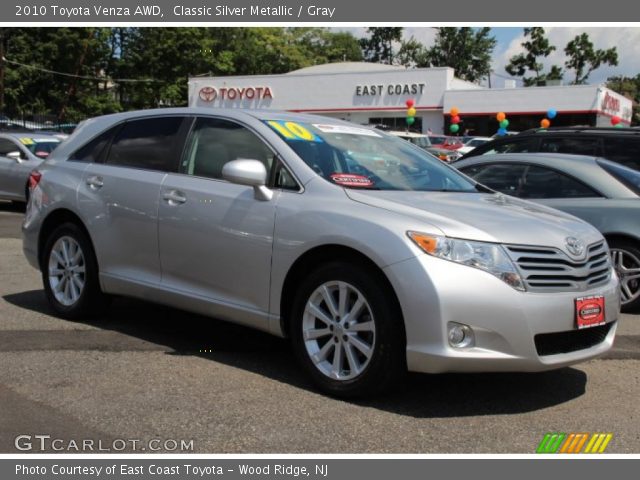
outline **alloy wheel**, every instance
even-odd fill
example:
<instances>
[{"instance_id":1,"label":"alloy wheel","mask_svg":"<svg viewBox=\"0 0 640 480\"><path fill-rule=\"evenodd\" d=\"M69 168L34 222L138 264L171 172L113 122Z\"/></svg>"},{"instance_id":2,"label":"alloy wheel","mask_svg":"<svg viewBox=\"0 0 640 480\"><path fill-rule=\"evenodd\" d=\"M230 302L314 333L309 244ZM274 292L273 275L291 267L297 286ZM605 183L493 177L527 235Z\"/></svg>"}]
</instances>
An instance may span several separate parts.
<instances>
[{"instance_id":1,"label":"alloy wheel","mask_svg":"<svg viewBox=\"0 0 640 480\"><path fill-rule=\"evenodd\" d=\"M49 255L48 270L48 281L56 300L61 304L68 307L74 305L78 300L82 294L85 287L86 280L85 273L85 260L83 252L78 242L73 238L69 236L61 236L54 244Z\"/></svg>"},{"instance_id":2,"label":"alloy wheel","mask_svg":"<svg viewBox=\"0 0 640 480\"><path fill-rule=\"evenodd\" d=\"M628 251L623 249L611 248L611 258L613 266L620 280L621 292L621 300L623 305L630 303L637 299L640 295L640 258Z\"/></svg>"}]
</instances>

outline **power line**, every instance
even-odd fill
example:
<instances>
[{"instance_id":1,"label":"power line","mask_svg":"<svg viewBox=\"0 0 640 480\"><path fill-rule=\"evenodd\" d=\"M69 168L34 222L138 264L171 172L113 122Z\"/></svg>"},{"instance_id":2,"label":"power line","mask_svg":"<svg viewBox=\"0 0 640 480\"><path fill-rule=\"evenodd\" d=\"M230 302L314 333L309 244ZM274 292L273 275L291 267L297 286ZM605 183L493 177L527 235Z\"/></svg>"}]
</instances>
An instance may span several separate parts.
<instances>
[{"instance_id":1,"label":"power line","mask_svg":"<svg viewBox=\"0 0 640 480\"><path fill-rule=\"evenodd\" d=\"M79 75L56 71L44 68L9 60L5 57L2 57L3 64L4 63L15 65L21 67L56 75L74 78L96 81L110 81L116 83L146 83L163 82L162 80L150 79L128 79L124 78L114 79L107 77L99 77Z\"/></svg>"}]
</instances>

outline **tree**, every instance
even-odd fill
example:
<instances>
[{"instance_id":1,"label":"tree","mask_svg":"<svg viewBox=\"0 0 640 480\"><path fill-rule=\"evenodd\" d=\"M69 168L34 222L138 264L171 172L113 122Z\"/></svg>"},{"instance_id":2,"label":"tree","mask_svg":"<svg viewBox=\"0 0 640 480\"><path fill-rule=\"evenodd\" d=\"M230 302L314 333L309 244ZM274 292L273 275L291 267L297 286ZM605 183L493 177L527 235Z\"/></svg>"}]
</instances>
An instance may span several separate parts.
<instances>
[{"instance_id":1,"label":"tree","mask_svg":"<svg viewBox=\"0 0 640 480\"><path fill-rule=\"evenodd\" d=\"M564 50L567 56L569 57L565 63L566 67L575 71L575 77L572 83L573 85L585 84L591 72L599 68L602 64L606 64L614 66L618 66L618 57L616 47L613 47L607 50L595 49L593 44L590 40L589 36L586 32L577 36L567 44Z\"/></svg>"},{"instance_id":2,"label":"tree","mask_svg":"<svg viewBox=\"0 0 640 480\"><path fill-rule=\"evenodd\" d=\"M417 66L452 67L457 77L472 82L477 82L488 76L491 70L491 56L497 41L490 33L491 29L487 27L476 29L468 27L440 27L438 31L434 45L426 51L425 64Z\"/></svg>"},{"instance_id":3,"label":"tree","mask_svg":"<svg viewBox=\"0 0 640 480\"><path fill-rule=\"evenodd\" d=\"M537 59L547 57L557 48L550 44L548 39L544 36L545 32L544 28L540 27L532 27L530 28L524 28L524 36L530 38L521 43L526 52L515 55L511 58L505 69L510 75L523 77L524 86L535 86L540 82L546 80L558 80L562 79L563 75L562 69L554 64L548 74L543 73L544 65ZM527 72L533 72L535 76L525 77Z\"/></svg>"},{"instance_id":4,"label":"tree","mask_svg":"<svg viewBox=\"0 0 640 480\"><path fill-rule=\"evenodd\" d=\"M406 67L419 68L429 66L429 60L427 56L428 54L427 48L413 37L412 37L407 41L403 41L396 57L396 63L397 63Z\"/></svg>"},{"instance_id":5,"label":"tree","mask_svg":"<svg viewBox=\"0 0 640 480\"><path fill-rule=\"evenodd\" d=\"M370 37L360 39L360 43L363 51L364 60L368 62L379 63L394 64L394 59L393 46L394 42L400 42L402 38L402 27L371 27L366 30Z\"/></svg>"}]
</instances>

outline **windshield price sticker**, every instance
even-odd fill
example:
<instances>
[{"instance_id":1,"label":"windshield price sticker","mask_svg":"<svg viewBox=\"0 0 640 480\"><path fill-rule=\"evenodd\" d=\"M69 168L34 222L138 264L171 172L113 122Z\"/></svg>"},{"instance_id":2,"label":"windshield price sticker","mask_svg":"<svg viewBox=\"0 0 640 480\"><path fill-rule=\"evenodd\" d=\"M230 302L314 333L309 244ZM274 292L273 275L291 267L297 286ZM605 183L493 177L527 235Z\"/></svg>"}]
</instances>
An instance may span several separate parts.
<instances>
[{"instance_id":1,"label":"windshield price sticker","mask_svg":"<svg viewBox=\"0 0 640 480\"><path fill-rule=\"evenodd\" d=\"M23 137L19 139L22 144L27 145L32 145L35 143L33 139L27 137Z\"/></svg>"},{"instance_id":2,"label":"windshield price sticker","mask_svg":"<svg viewBox=\"0 0 640 480\"><path fill-rule=\"evenodd\" d=\"M362 175L350 174L335 173L330 176L333 182L341 186L350 187L355 187L364 188L373 186L373 182L367 177Z\"/></svg>"},{"instance_id":3,"label":"windshield price sticker","mask_svg":"<svg viewBox=\"0 0 640 480\"><path fill-rule=\"evenodd\" d=\"M363 128L353 127L346 125L322 124L313 124L313 126L324 133L348 134L355 135L360 135L367 136L376 137L380 138L382 136L375 131Z\"/></svg>"},{"instance_id":4,"label":"windshield price sticker","mask_svg":"<svg viewBox=\"0 0 640 480\"><path fill-rule=\"evenodd\" d=\"M322 139L298 123L287 121L267 121L266 123L273 129L279 133L287 140L299 140L313 142L322 142Z\"/></svg>"}]
</instances>

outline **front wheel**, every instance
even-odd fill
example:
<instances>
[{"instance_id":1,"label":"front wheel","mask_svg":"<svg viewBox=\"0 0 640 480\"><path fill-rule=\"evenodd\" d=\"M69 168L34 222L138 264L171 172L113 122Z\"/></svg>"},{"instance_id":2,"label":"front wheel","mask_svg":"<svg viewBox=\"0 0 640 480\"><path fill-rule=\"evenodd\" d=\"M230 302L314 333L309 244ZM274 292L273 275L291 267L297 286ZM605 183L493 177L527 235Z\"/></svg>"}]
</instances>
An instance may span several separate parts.
<instances>
[{"instance_id":1,"label":"front wheel","mask_svg":"<svg viewBox=\"0 0 640 480\"><path fill-rule=\"evenodd\" d=\"M60 316L71 319L77 319L84 316L90 316L101 311L105 304L105 297L100 290L97 264L91 243L85 232L74 223L65 223L53 231L46 240L41 268L45 292L49 303Z\"/></svg>"},{"instance_id":2,"label":"front wheel","mask_svg":"<svg viewBox=\"0 0 640 480\"><path fill-rule=\"evenodd\" d=\"M620 281L622 309L623 312L630 312L637 311L640 306L640 249L637 244L624 240L614 240L609 243L612 263Z\"/></svg>"},{"instance_id":3,"label":"front wheel","mask_svg":"<svg viewBox=\"0 0 640 480\"><path fill-rule=\"evenodd\" d=\"M324 392L341 397L353 397L366 395L387 389L402 377L405 370L405 338L401 314L385 283L373 272L349 264L333 263L321 267L311 273L299 288L292 310L292 340L295 353L314 381Z\"/></svg>"}]
</instances>

